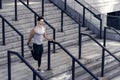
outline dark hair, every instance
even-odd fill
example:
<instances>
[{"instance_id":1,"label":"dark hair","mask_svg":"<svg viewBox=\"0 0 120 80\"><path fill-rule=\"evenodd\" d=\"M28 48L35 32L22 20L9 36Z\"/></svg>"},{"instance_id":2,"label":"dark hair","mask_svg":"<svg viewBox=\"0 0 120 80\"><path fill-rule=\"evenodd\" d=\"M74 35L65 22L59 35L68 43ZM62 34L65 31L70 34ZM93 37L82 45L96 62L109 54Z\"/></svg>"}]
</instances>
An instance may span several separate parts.
<instances>
[{"instance_id":1,"label":"dark hair","mask_svg":"<svg viewBox=\"0 0 120 80\"><path fill-rule=\"evenodd\" d=\"M39 17L38 16L37 21L41 21L39 20L44 19L43 17Z\"/></svg>"}]
</instances>

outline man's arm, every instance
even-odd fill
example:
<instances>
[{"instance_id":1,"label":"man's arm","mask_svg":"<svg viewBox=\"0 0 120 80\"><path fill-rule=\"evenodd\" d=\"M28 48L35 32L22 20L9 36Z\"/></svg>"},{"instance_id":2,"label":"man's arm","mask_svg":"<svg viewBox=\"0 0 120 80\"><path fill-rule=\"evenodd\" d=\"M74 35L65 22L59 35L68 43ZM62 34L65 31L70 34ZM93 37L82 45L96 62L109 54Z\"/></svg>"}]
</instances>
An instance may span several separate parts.
<instances>
[{"instance_id":1,"label":"man's arm","mask_svg":"<svg viewBox=\"0 0 120 80\"><path fill-rule=\"evenodd\" d=\"M33 37L33 36L35 32L35 28L33 28L30 33L29 38L27 44L28 46L30 42Z\"/></svg>"},{"instance_id":2,"label":"man's arm","mask_svg":"<svg viewBox=\"0 0 120 80\"><path fill-rule=\"evenodd\" d=\"M43 34L44 38L50 41L55 41L53 39L48 37L46 31L46 30L45 28L45 33Z\"/></svg>"}]
</instances>

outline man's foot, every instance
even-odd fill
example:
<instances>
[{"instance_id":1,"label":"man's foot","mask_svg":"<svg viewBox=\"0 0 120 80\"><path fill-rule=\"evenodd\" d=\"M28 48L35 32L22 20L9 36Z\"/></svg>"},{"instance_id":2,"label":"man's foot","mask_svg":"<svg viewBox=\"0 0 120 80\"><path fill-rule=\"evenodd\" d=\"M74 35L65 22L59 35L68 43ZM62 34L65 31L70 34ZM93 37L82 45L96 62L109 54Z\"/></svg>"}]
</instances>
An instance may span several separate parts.
<instances>
[{"instance_id":1,"label":"man's foot","mask_svg":"<svg viewBox=\"0 0 120 80\"><path fill-rule=\"evenodd\" d=\"M37 71L42 72L40 73L44 73L44 71L38 68Z\"/></svg>"}]
</instances>

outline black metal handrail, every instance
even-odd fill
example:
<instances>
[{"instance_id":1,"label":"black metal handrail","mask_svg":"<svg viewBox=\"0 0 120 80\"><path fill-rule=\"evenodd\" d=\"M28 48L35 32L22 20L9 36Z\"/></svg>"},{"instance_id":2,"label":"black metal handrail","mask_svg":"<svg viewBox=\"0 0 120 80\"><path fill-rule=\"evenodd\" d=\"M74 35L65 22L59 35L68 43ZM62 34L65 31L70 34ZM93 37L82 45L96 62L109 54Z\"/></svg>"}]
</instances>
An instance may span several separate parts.
<instances>
[{"instance_id":1,"label":"black metal handrail","mask_svg":"<svg viewBox=\"0 0 120 80\"><path fill-rule=\"evenodd\" d=\"M100 22L100 33L99 34L101 39L102 37L102 19L96 14L91 10L89 9L78 1L79 0L74 0L84 8L83 11L83 21L82 26L86 25L85 24L85 10L87 10L97 18ZM62 16L64 12L65 13L70 17L76 22L81 25L81 23L75 19L69 14L68 13L66 8L67 6L67 0L65 0L64 7L64 9L63 9L56 4L55 3L54 1L50 0L50 2L51 2L61 10L61 14ZM62 18L64 17L61 16L61 20L63 20ZM63 23L62 21L60 22ZM61 27L62 29L62 24ZM79 16L78 15L78 17L79 17ZM62 31L62 30L61 29L61 31Z\"/></svg>"},{"instance_id":2,"label":"black metal handrail","mask_svg":"<svg viewBox=\"0 0 120 80\"><path fill-rule=\"evenodd\" d=\"M102 38L102 20L100 16L97 16L99 15L93 12L93 11L89 9L84 5L77 0L75 0L76 2L84 8L83 11L83 18L85 18L85 13L84 15L86 9L87 10L92 14L93 14L95 18L96 17L100 22L100 31L99 35L100 33L100 38ZM83 19L83 24L85 21L85 19ZM85 25L84 23L83 25Z\"/></svg>"},{"instance_id":3,"label":"black metal handrail","mask_svg":"<svg viewBox=\"0 0 120 80\"><path fill-rule=\"evenodd\" d=\"M104 27L104 37L103 42L103 46L106 47L106 40L107 30L111 30L118 34L120 37L120 34L115 28L111 27ZM105 51L103 48L103 53L104 55ZM103 76L104 76L104 73L100 74ZM104 64L104 63L103 62L103 64Z\"/></svg>"},{"instance_id":4,"label":"black metal handrail","mask_svg":"<svg viewBox=\"0 0 120 80\"><path fill-rule=\"evenodd\" d=\"M80 36L81 30L81 23L75 19L69 14L66 12L66 8L63 9L56 4L51 0L49 1L52 2L55 6L61 10L61 32L63 32L63 13L67 14L67 15L77 23L79 24L79 25L78 29L79 27L78 31L79 43L79 50L78 48L79 52L78 51L79 55L78 53L78 59L82 58L81 57L81 46L80 41L81 43L81 36L80 38L81 34ZM64 7L66 6L66 0L65 2L65 6Z\"/></svg>"},{"instance_id":5,"label":"black metal handrail","mask_svg":"<svg viewBox=\"0 0 120 80\"><path fill-rule=\"evenodd\" d=\"M114 31L115 32L119 35L120 35L120 32L115 29L116 28L110 27L104 27L105 29L109 29Z\"/></svg>"},{"instance_id":6,"label":"black metal handrail","mask_svg":"<svg viewBox=\"0 0 120 80\"><path fill-rule=\"evenodd\" d=\"M35 23L34 21L35 25L36 25L36 17L40 17L34 10L27 5L21 0L19 0L23 5L31 11L34 15L34 19ZM56 37L56 33L55 35L56 31L55 28L51 25L45 20L44 21L53 31L53 38L55 41ZM16 15L15 16L17 17L17 5L15 7L15 13ZM53 52L55 52L55 45L53 45ZM17 4L17 1L18 0L15 0L15 4ZM41 1L44 2L44 0ZM43 4L43 6L44 6L44 5ZM43 10L43 12L44 12L44 11ZM17 18L16 18L16 19L17 19Z\"/></svg>"},{"instance_id":7,"label":"black metal handrail","mask_svg":"<svg viewBox=\"0 0 120 80\"><path fill-rule=\"evenodd\" d=\"M23 58L24 56L24 38L23 34L22 34L10 23L1 15L0 16L1 20L2 18L2 37L3 41L2 39L3 45L7 44L5 42L5 22L18 34L21 38L21 51Z\"/></svg>"},{"instance_id":8,"label":"black metal handrail","mask_svg":"<svg viewBox=\"0 0 120 80\"><path fill-rule=\"evenodd\" d=\"M63 13L67 14L72 20L73 20L77 23L81 25L81 23L80 23L72 17L71 16L71 15L67 13L65 9L63 9L56 4L55 5L54 1L50 0L50 2L52 2L57 8L61 10L61 32L63 32L63 16L64 18Z\"/></svg>"},{"instance_id":9,"label":"black metal handrail","mask_svg":"<svg viewBox=\"0 0 120 80\"><path fill-rule=\"evenodd\" d=\"M106 36L107 30L111 30L118 34L120 37L120 32L115 29L116 28L110 27L104 27L104 35L103 44L105 48L106 44Z\"/></svg>"},{"instance_id":10,"label":"black metal handrail","mask_svg":"<svg viewBox=\"0 0 120 80\"><path fill-rule=\"evenodd\" d=\"M63 13L66 13L73 20L77 23L79 24L79 27L78 27L79 29L78 30L79 30L78 37L79 38L79 49L78 50L80 51L78 52L79 54L78 54L78 58L80 59L81 58L81 36L80 33L81 33L81 23L78 20L75 19L66 11L66 6L68 5L66 4L66 0L65 0L64 9L61 8L61 7L58 6L54 1L50 0L50 2L52 2L55 6L61 10L61 32L63 32ZM101 30L102 30L102 23L100 28L100 34L101 34ZM94 16L98 18L98 16ZM95 15L94 13L93 14ZM83 5L84 6L84 5ZM91 11L92 12L92 11ZM100 20L101 20L101 19ZM83 20L84 21L84 20ZM102 22L102 21L101 21ZM101 35L100 36L101 36Z\"/></svg>"},{"instance_id":11,"label":"black metal handrail","mask_svg":"<svg viewBox=\"0 0 120 80\"><path fill-rule=\"evenodd\" d=\"M90 38L102 48L102 60L101 71L101 75L103 78L104 74L104 68L105 56L105 51L116 60L119 62L120 62L120 60L115 56L105 47L101 44L95 39L91 36L89 34L81 33L81 35L84 35L89 37Z\"/></svg>"},{"instance_id":12,"label":"black metal handrail","mask_svg":"<svg viewBox=\"0 0 120 80\"><path fill-rule=\"evenodd\" d=\"M61 32L63 32L63 13L67 14L67 15L77 23L79 24L79 28L78 26L79 29L78 30L79 34L78 32L79 42L79 50L78 48L79 52L78 51L79 55L78 53L78 59L82 58L81 57L81 46L80 41L81 43L81 36L80 38L81 34L80 36L81 30L81 23L78 22L80 21L75 20L71 15L66 12L66 8L64 9L63 9L56 4L51 0L49 1L52 2L55 6L61 10ZM64 8L66 5L65 3L65 5ZM66 4L66 1L65 2Z\"/></svg>"},{"instance_id":13,"label":"black metal handrail","mask_svg":"<svg viewBox=\"0 0 120 80\"><path fill-rule=\"evenodd\" d=\"M22 59L22 62L26 64L26 65L33 73L33 80L36 80L36 75L40 80L44 80L46 79L42 77L30 64L31 63L29 63L21 56L16 52L12 51L8 51L7 53L8 65L8 80L12 80L11 77L11 54L13 54L17 56L21 61Z\"/></svg>"},{"instance_id":14,"label":"black metal handrail","mask_svg":"<svg viewBox=\"0 0 120 80\"><path fill-rule=\"evenodd\" d=\"M51 43L56 44L64 51L65 51L65 53L69 55L72 59L72 80L75 80L75 62L79 64L79 66L80 66L92 76L95 80L100 80L90 71L79 61L66 49L59 43L58 42L48 41L48 70L51 70L51 55L50 51L51 47L50 45Z\"/></svg>"}]
</instances>

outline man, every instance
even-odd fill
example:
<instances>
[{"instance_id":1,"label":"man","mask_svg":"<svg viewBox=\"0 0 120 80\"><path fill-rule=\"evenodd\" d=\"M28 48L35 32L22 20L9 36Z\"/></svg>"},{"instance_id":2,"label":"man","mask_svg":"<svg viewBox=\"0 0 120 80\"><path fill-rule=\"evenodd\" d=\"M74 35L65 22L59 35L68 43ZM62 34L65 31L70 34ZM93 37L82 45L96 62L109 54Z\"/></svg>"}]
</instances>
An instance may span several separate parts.
<instances>
[{"instance_id":1,"label":"man","mask_svg":"<svg viewBox=\"0 0 120 80\"><path fill-rule=\"evenodd\" d=\"M31 50L32 54L34 59L38 61L38 66L37 70L40 71L41 62L43 51L43 38L44 38L50 41L53 41L53 39L48 38L46 34L46 30L44 26L43 27L44 18L42 17L38 17L37 22L38 22L37 25L38 26L36 26L31 30L28 42L27 43L28 47L33 37L33 50Z\"/></svg>"}]
</instances>

